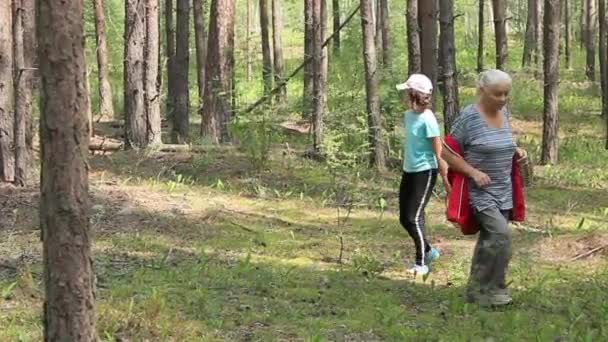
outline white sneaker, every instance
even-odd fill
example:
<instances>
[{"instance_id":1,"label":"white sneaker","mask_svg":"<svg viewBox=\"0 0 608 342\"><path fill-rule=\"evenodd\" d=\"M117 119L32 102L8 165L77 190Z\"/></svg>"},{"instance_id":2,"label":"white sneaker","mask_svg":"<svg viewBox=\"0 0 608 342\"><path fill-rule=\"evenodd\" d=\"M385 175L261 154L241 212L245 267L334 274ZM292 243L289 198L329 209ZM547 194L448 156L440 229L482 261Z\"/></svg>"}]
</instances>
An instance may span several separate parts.
<instances>
[{"instance_id":1,"label":"white sneaker","mask_svg":"<svg viewBox=\"0 0 608 342\"><path fill-rule=\"evenodd\" d=\"M429 273L429 269L428 266L424 265L425 266L418 265L414 265L413 267L408 270L408 273L415 275L422 275L424 276L428 274Z\"/></svg>"}]
</instances>

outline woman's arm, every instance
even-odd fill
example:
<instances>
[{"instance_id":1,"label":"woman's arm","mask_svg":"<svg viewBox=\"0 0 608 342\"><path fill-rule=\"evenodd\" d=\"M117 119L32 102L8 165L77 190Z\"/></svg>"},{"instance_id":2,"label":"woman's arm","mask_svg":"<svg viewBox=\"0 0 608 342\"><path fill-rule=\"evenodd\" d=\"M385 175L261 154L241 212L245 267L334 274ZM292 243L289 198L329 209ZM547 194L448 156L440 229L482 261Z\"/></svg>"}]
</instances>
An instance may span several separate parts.
<instances>
[{"instance_id":1,"label":"woman's arm","mask_svg":"<svg viewBox=\"0 0 608 342\"><path fill-rule=\"evenodd\" d=\"M448 166L447 162L443 159L442 150L442 142L440 137L431 137L432 142L432 146L438 162L439 172L442 179L447 193L451 191L449 182L447 178Z\"/></svg>"},{"instance_id":2,"label":"woman's arm","mask_svg":"<svg viewBox=\"0 0 608 342\"><path fill-rule=\"evenodd\" d=\"M461 157L455 154L447 149L443 149L442 154L443 160L445 160L449 166L451 168L457 172L465 175L470 178L474 180L476 184L480 187L485 187L491 183L491 179L484 173L474 168L469 164Z\"/></svg>"}]
</instances>

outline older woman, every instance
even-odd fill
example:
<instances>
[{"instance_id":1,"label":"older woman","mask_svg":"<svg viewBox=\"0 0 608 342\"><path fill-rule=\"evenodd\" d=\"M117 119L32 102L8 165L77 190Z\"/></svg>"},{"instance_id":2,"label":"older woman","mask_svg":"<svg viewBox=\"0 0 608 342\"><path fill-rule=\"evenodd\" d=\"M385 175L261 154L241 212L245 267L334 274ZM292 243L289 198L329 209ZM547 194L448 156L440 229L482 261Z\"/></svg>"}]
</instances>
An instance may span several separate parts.
<instances>
[{"instance_id":1,"label":"older woman","mask_svg":"<svg viewBox=\"0 0 608 342\"><path fill-rule=\"evenodd\" d=\"M469 193L471 206L480 227L479 237L474 252L466 296L467 302L477 302L482 305L506 305L511 303L512 299L506 287L506 275L511 254L511 235L508 225L509 214L513 207L513 199L511 178L512 162L515 153L524 156L524 152L516 147L509 121L509 114L505 108L512 85L511 77L506 73L499 70L489 70L480 74L478 81L478 98L476 103L465 107L453 124L451 134L464 152L464 159L444 148L443 155L450 168L471 178Z\"/></svg>"}]
</instances>

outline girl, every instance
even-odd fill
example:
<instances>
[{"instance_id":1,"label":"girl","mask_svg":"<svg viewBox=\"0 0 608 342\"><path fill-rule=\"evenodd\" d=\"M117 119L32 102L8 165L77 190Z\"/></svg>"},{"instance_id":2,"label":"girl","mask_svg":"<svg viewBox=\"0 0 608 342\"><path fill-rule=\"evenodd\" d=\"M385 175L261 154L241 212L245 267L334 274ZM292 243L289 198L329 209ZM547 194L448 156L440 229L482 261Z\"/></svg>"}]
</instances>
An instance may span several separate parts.
<instances>
[{"instance_id":1,"label":"girl","mask_svg":"<svg viewBox=\"0 0 608 342\"><path fill-rule=\"evenodd\" d=\"M433 113L430 109L430 103L433 89L431 81L425 76L421 74L413 74L406 82L396 86L397 90L404 91L401 95L402 104L411 108L404 114L405 140L403 150L404 160L402 177L399 196L400 210L400 222L414 241L416 252L415 264L409 269L410 273L426 276L430 270L429 265L439 257L438 249L432 248L425 235L425 208L429 200L437 178L438 170L444 180L444 184L448 187L447 176L447 165L442 158L442 145L439 126Z\"/></svg>"}]
</instances>

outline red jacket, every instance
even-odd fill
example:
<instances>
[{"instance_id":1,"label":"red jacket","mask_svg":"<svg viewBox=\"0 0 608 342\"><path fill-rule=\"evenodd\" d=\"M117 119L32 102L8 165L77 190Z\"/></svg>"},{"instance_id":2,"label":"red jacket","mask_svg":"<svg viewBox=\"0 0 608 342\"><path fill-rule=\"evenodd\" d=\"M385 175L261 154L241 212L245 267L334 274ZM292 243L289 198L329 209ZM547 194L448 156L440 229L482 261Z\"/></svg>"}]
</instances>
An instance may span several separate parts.
<instances>
[{"instance_id":1,"label":"red jacket","mask_svg":"<svg viewBox=\"0 0 608 342\"><path fill-rule=\"evenodd\" d=\"M448 196L447 211L447 219L458 227L464 235L475 235L479 230L478 223L473 214L473 210L469 201L469 188L468 186L469 178L462 174L449 169L448 172L448 180L451 186L452 190ZM520 168L517 162L517 157L514 155L512 170L513 200L513 207L510 218L511 221L523 222L525 219L525 204L524 185ZM451 151L462 157L463 153L458 143L453 137L449 135L445 137L444 143Z\"/></svg>"}]
</instances>

